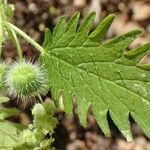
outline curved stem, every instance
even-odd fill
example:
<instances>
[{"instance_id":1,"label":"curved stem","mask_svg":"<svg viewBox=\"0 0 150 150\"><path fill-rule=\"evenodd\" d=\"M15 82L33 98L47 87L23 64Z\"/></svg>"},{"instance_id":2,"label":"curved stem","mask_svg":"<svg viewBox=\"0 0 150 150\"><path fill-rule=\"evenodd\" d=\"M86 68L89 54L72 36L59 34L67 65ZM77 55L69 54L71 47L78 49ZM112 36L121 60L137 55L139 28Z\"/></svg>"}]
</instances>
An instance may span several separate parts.
<instances>
[{"instance_id":1,"label":"curved stem","mask_svg":"<svg viewBox=\"0 0 150 150\"><path fill-rule=\"evenodd\" d=\"M41 103L43 103L43 100L40 94L38 94L38 97Z\"/></svg>"},{"instance_id":2,"label":"curved stem","mask_svg":"<svg viewBox=\"0 0 150 150\"><path fill-rule=\"evenodd\" d=\"M45 51L42 46L41 46L31 38L24 32L20 29L14 25L6 21L5 20L5 25L13 30L26 40L33 46L43 54Z\"/></svg>"},{"instance_id":3,"label":"curved stem","mask_svg":"<svg viewBox=\"0 0 150 150\"><path fill-rule=\"evenodd\" d=\"M23 60L23 56L21 47L16 34L14 31L15 30L10 29L10 33L11 31L10 35L11 34L13 39L12 39L14 43L16 46L18 52L19 60L21 63Z\"/></svg>"},{"instance_id":4,"label":"curved stem","mask_svg":"<svg viewBox=\"0 0 150 150\"><path fill-rule=\"evenodd\" d=\"M1 0L0 3L0 55L1 57L2 49L3 35L3 4Z\"/></svg>"}]
</instances>

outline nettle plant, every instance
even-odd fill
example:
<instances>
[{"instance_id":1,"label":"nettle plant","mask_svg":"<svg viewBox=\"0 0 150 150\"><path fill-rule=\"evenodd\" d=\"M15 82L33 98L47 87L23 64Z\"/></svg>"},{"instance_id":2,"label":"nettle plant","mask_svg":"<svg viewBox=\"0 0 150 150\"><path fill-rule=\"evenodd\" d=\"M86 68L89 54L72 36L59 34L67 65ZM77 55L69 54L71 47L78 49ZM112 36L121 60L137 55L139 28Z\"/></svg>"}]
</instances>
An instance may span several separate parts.
<instances>
[{"instance_id":1,"label":"nettle plant","mask_svg":"<svg viewBox=\"0 0 150 150\"><path fill-rule=\"evenodd\" d=\"M89 33L95 17L95 13L91 13L79 27L77 27L80 14L76 12L66 23L66 18L62 17L57 24L53 32L48 29L45 30L45 39L43 45L41 46L21 30L11 23L12 9L11 5L0 2L0 45L1 49L6 38L11 39L16 46L18 53L18 61L8 65L3 61L1 61L0 68L0 88L2 97L0 99L1 106L0 109L0 133L2 138L0 138L0 149L50 149L50 146L53 141L52 135L56 126L57 122L53 115L54 109L57 107L64 111L69 115L72 115L73 109L72 98L76 99L79 118L82 125L86 127L87 110L91 107L96 120L107 138L111 135L107 118L107 114L109 113L113 121L127 141L132 141L132 136L129 119L129 114L133 118L142 129L145 134L149 139L150 135L150 64L139 64L140 60L146 55L149 54L150 48L150 42L137 48L129 51L126 50L129 45L142 31L134 30L113 39L107 41L103 41L104 36L112 23L114 19L115 15L109 15L98 25L94 31ZM19 114L18 110L14 108L7 108L2 104L9 101L6 95L18 99L24 103L31 100L32 97L38 97L41 103L35 104L32 110L33 118L33 123L27 127L8 121L7 118ZM40 53L39 60L35 63L29 62L23 58L22 53L17 34L21 36L37 49ZM49 89L52 93L52 98L55 102L51 103L42 102L41 94L46 94Z\"/></svg>"}]
</instances>

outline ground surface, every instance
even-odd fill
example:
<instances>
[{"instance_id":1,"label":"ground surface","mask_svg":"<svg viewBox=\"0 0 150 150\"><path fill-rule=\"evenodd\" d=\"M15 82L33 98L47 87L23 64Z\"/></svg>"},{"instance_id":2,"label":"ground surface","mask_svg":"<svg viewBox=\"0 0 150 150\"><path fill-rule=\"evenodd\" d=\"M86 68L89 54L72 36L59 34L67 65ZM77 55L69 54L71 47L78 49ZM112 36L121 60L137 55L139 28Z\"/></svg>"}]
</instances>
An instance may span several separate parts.
<instances>
[{"instance_id":1,"label":"ground surface","mask_svg":"<svg viewBox=\"0 0 150 150\"><path fill-rule=\"evenodd\" d=\"M49 27L52 30L60 16L64 15L68 17L72 15L76 11L81 11L81 21L91 11L96 11L97 15L96 14L95 25L104 17L111 13L116 13L117 16L114 22L107 35L107 39L108 38L121 34L135 28L139 28L143 30L143 35L130 45L132 48L147 42L150 41L150 0L140 0L142 1L131 0L69 0L10 0L10 3L14 3L16 8L14 19L14 23L41 44L43 40L43 34L45 27ZM109 120L112 133L112 138L109 139L104 137L100 129L97 125L91 113L89 113L88 118L88 127L85 129L81 127L76 117L66 118L64 114L58 111L57 110L56 115L59 121L59 124L56 129L55 136L54 134L55 140L54 146L59 150L120 150L150 150L150 141L144 136L142 132L139 128L134 122L131 117L133 135L135 139L132 143L127 143L123 138L111 120L108 115ZM4 46L8 49L4 52L4 56L9 63L18 57L17 56L13 46L9 42ZM23 51L24 49L24 54L28 59L32 58L36 58L38 54L29 44L22 40ZM20 103L18 107L22 110L19 119L20 122L27 125L31 122L30 115L28 106L25 111ZM143 61L149 62L149 58L147 58Z\"/></svg>"}]
</instances>

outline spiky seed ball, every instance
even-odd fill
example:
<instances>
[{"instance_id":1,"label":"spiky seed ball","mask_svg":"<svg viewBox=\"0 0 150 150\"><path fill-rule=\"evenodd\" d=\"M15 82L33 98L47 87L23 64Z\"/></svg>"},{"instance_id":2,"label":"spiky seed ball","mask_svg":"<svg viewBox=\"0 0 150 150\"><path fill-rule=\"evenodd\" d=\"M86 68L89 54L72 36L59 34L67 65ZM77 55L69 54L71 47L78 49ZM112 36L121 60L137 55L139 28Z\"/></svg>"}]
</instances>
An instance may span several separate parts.
<instances>
[{"instance_id":1,"label":"spiky seed ball","mask_svg":"<svg viewBox=\"0 0 150 150\"><path fill-rule=\"evenodd\" d=\"M24 100L24 99L28 99L32 97L39 96L37 95L45 94L47 90L47 81L48 81L46 72L45 71L42 67L36 64L34 64L30 62L25 62L25 61L23 62L19 62L21 63L15 62L12 66L11 64L10 68L7 73L6 78L6 85L8 89L8 93L12 96L20 98Z\"/></svg>"},{"instance_id":2,"label":"spiky seed ball","mask_svg":"<svg viewBox=\"0 0 150 150\"><path fill-rule=\"evenodd\" d=\"M0 63L0 92L3 92L5 88L5 84L4 83L6 70L6 64L2 63Z\"/></svg>"}]
</instances>

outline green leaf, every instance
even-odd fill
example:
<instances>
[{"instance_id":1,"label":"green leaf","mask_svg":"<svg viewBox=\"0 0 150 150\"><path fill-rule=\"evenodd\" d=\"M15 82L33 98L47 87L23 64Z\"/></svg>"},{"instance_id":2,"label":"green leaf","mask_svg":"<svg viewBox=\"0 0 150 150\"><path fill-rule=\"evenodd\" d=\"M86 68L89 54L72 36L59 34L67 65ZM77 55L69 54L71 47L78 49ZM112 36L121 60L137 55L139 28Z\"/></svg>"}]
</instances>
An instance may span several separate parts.
<instances>
[{"instance_id":1,"label":"green leaf","mask_svg":"<svg viewBox=\"0 0 150 150\"><path fill-rule=\"evenodd\" d=\"M8 108L0 107L0 120L3 120L9 117L11 117L19 114L19 111L15 108Z\"/></svg>"},{"instance_id":2,"label":"green leaf","mask_svg":"<svg viewBox=\"0 0 150 150\"><path fill-rule=\"evenodd\" d=\"M19 133L20 132L25 128L22 125L8 121L5 120L6 118L14 116L14 115L18 115L19 113L19 111L15 108L8 108L2 107L2 103L8 102L9 100L9 98L5 97L0 97L0 138L1 136L0 141L0 149L6 149L11 150L13 147L20 146L23 142L22 138Z\"/></svg>"},{"instance_id":3,"label":"green leaf","mask_svg":"<svg viewBox=\"0 0 150 150\"><path fill-rule=\"evenodd\" d=\"M0 97L0 104L6 102L10 101L9 100L9 98L7 97Z\"/></svg>"},{"instance_id":4,"label":"green leaf","mask_svg":"<svg viewBox=\"0 0 150 150\"><path fill-rule=\"evenodd\" d=\"M53 117L54 108L55 108L53 103L45 103L41 104L36 104L32 110L32 113L34 117L34 119L33 123L34 127L38 129L43 130L43 132L52 132L57 123L56 118Z\"/></svg>"},{"instance_id":5,"label":"green leaf","mask_svg":"<svg viewBox=\"0 0 150 150\"><path fill-rule=\"evenodd\" d=\"M19 114L19 110L18 110L15 108L8 108L2 107L2 103L8 102L9 100L9 98L7 97L0 97L0 120L5 120L6 118L14 116Z\"/></svg>"},{"instance_id":6,"label":"green leaf","mask_svg":"<svg viewBox=\"0 0 150 150\"><path fill-rule=\"evenodd\" d=\"M16 126L18 125L7 121L0 121L0 138L1 136L0 141L0 150L1 148L6 149L10 149L8 148L12 149L14 147L18 146L22 144L22 137L17 133L20 131L18 126Z\"/></svg>"},{"instance_id":7,"label":"green leaf","mask_svg":"<svg viewBox=\"0 0 150 150\"><path fill-rule=\"evenodd\" d=\"M1 106L3 105L0 105L0 138L1 136L0 141L0 149L12 149L13 147L20 146L23 142L22 137L21 137L19 132L21 132L24 128L25 127L19 124L10 122L11 121L6 121L5 119L9 117L11 117L15 115L18 115L19 113L19 111L15 108L6 108ZM5 97L0 97L0 104L5 102L9 101L9 98Z\"/></svg>"},{"instance_id":8,"label":"green leaf","mask_svg":"<svg viewBox=\"0 0 150 150\"><path fill-rule=\"evenodd\" d=\"M138 63L145 54L149 53L150 48L149 43L136 49L126 52L126 49L129 45L142 31L134 30L111 40L104 42L102 40L115 15L111 15L105 18L91 34L89 34L90 29L95 16L94 13L90 14L79 28L76 27L79 16L77 12L70 20L66 23L64 18L58 23L49 41L49 36L45 39L47 47L45 47L46 53L41 56L41 60L48 72L49 76L49 84L51 88L53 98L58 106L59 104L59 98L62 94L64 102L64 109L68 114L72 114L72 100L74 96L77 101L79 117L81 122L85 127L86 123L86 115L89 108L91 106L96 119L99 125L107 137L110 136L110 132L107 117L107 113L109 113L113 121L124 136L128 141L132 140L132 136L129 119L129 113L143 130L146 135L150 138L150 117L149 113L150 109L150 73L148 67L142 67Z\"/></svg>"},{"instance_id":9,"label":"green leaf","mask_svg":"<svg viewBox=\"0 0 150 150\"><path fill-rule=\"evenodd\" d=\"M40 149L49 150L53 141L52 135L56 126L57 121L56 120L53 116L54 111L55 107L53 103L44 103L40 104L36 104L32 110L32 113L34 118L33 120L33 124L30 125L29 128L23 131L22 134L21 133L24 142L22 145L17 147L18 150L27 149L31 150L34 149Z\"/></svg>"},{"instance_id":10,"label":"green leaf","mask_svg":"<svg viewBox=\"0 0 150 150\"><path fill-rule=\"evenodd\" d=\"M1 136L0 140L0 149L15 149L19 150L26 149L30 150L37 149L45 149L49 150L53 141L52 135L56 126L57 121L53 116L54 111L55 107L53 103L47 103L49 102L41 104L36 104L33 109L32 111L34 119L33 120L33 124L29 125L29 128L26 128L20 124L13 123L9 121L3 120L5 119L12 116L16 115L20 112L17 109L13 108L7 108L0 106L0 138ZM9 99L6 98L1 96L0 103L7 102Z\"/></svg>"}]
</instances>

